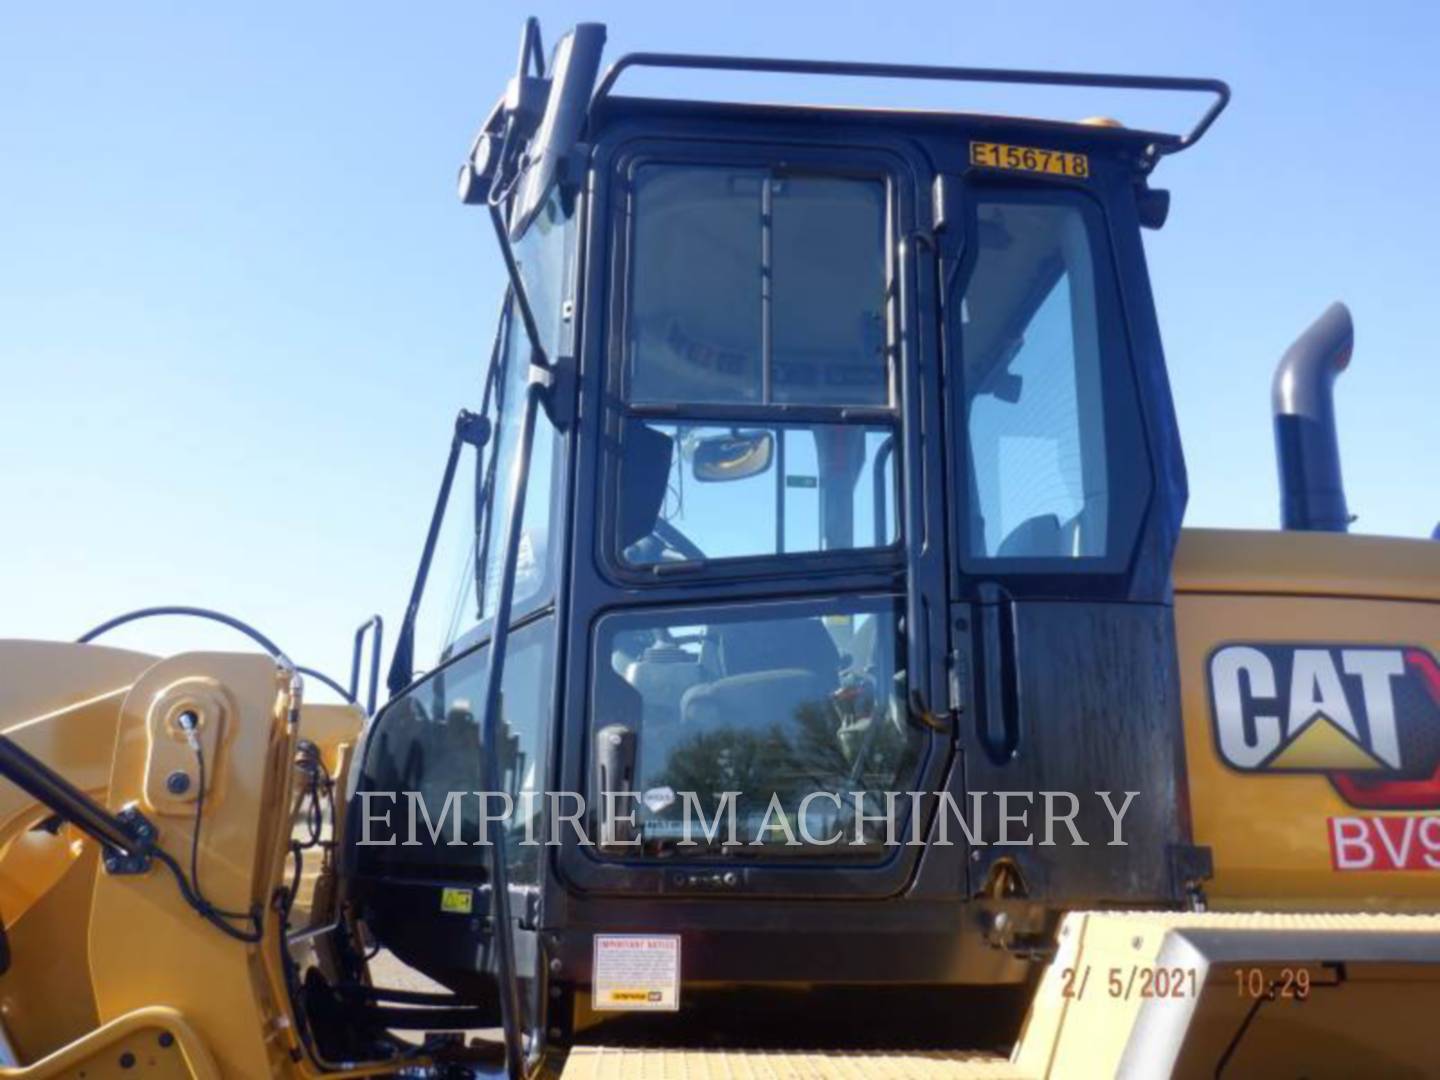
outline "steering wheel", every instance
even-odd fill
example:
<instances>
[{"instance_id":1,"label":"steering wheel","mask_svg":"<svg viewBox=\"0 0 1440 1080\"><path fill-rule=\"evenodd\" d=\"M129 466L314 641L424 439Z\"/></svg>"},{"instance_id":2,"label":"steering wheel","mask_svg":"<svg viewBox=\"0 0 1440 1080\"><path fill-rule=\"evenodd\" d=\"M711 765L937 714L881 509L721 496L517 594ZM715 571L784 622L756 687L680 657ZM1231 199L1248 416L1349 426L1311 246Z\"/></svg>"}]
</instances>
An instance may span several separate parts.
<instances>
[{"instance_id":1,"label":"steering wheel","mask_svg":"<svg viewBox=\"0 0 1440 1080\"><path fill-rule=\"evenodd\" d=\"M632 564L654 565L670 561L704 561L706 557L702 550L681 531L663 519L657 519L650 534L632 544L625 552L626 561ZM679 559L667 558L667 553L672 553Z\"/></svg>"},{"instance_id":2,"label":"steering wheel","mask_svg":"<svg viewBox=\"0 0 1440 1080\"><path fill-rule=\"evenodd\" d=\"M681 531L664 519L657 519L652 535L662 543L665 548L678 554L688 561L704 561L706 557L703 551Z\"/></svg>"}]
</instances>

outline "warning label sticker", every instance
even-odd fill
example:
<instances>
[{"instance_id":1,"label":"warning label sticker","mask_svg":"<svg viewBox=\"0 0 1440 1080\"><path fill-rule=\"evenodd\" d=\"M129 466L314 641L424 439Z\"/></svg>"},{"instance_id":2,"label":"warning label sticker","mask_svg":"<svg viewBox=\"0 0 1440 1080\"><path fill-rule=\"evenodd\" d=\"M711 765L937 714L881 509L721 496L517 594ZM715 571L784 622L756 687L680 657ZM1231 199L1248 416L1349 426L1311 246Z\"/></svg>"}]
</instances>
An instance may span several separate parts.
<instances>
[{"instance_id":1,"label":"warning label sticker","mask_svg":"<svg viewBox=\"0 0 1440 1080\"><path fill-rule=\"evenodd\" d=\"M442 889L440 907L442 912L458 914L471 914L473 910L473 904L474 898L472 890L467 888L447 888Z\"/></svg>"},{"instance_id":2,"label":"warning label sticker","mask_svg":"<svg viewBox=\"0 0 1440 1080\"><path fill-rule=\"evenodd\" d=\"M678 1011L680 980L680 937L676 935L595 935L594 940L592 1007L597 1011Z\"/></svg>"}]
</instances>

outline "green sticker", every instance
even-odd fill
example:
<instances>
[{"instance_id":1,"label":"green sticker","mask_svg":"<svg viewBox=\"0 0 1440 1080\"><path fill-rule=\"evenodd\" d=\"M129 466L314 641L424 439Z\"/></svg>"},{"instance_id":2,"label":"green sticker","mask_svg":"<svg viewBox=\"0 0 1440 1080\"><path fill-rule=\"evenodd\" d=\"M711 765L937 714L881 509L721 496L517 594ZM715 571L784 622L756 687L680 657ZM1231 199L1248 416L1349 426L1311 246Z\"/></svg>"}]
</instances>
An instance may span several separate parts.
<instances>
[{"instance_id":1,"label":"green sticker","mask_svg":"<svg viewBox=\"0 0 1440 1080\"><path fill-rule=\"evenodd\" d=\"M472 890L465 888L446 888L442 889L440 906L443 913L472 914L474 900Z\"/></svg>"},{"instance_id":2,"label":"green sticker","mask_svg":"<svg viewBox=\"0 0 1440 1080\"><path fill-rule=\"evenodd\" d=\"M818 487L818 478L814 476L796 475L790 475L786 477L786 486L790 488L813 489Z\"/></svg>"}]
</instances>

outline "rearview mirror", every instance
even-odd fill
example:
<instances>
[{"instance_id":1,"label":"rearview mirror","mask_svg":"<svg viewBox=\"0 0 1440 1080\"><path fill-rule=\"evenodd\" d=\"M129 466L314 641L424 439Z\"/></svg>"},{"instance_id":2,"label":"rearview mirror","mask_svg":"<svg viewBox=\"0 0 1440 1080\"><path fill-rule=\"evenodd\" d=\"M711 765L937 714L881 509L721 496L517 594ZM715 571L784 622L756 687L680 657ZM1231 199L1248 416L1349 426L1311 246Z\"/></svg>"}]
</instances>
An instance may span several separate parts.
<instances>
[{"instance_id":1,"label":"rearview mirror","mask_svg":"<svg viewBox=\"0 0 1440 1080\"><path fill-rule=\"evenodd\" d=\"M702 439L695 445L692 459L693 473L698 482L719 482L746 479L762 473L770 468L774 447L774 436L768 431L734 433Z\"/></svg>"}]
</instances>

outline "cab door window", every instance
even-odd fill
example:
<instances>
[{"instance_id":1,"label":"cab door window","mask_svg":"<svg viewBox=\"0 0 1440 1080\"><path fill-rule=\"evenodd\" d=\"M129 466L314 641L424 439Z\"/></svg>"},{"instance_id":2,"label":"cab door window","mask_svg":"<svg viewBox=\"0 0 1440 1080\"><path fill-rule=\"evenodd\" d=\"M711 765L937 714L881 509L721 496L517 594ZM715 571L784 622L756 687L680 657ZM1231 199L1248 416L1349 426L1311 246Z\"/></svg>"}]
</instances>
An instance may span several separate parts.
<instances>
[{"instance_id":1,"label":"cab door window","mask_svg":"<svg viewBox=\"0 0 1440 1080\"><path fill-rule=\"evenodd\" d=\"M627 399L633 402L884 405L889 401L886 358L887 196L881 179L781 174L778 170L702 165L646 164L634 171L631 291L627 344Z\"/></svg>"},{"instance_id":2,"label":"cab door window","mask_svg":"<svg viewBox=\"0 0 1440 1080\"><path fill-rule=\"evenodd\" d=\"M623 437L627 450L621 468L620 509L638 523L620 557L631 566L652 566L674 560L739 558L880 547L892 542L897 532L894 435L890 426L847 424L776 425L664 422L636 419L628 422Z\"/></svg>"},{"instance_id":3,"label":"cab door window","mask_svg":"<svg viewBox=\"0 0 1440 1080\"><path fill-rule=\"evenodd\" d=\"M898 410L894 404L890 190L884 174L827 174L769 165L645 162L629 169L630 200L623 239L629 263L611 366L621 417L610 546L621 568L881 548L897 540Z\"/></svg>"},{"instance_id":4,"label":"cab door window","mask_svg":"<svg viewBox=\"0 0 1440 1080\"><path fill-rule=\"evenodd\" d=\"M898 832L905 824L905 807L887 806L886 792L907 791L923 757L925 734L910 720L904 698L903 651L896 604L889 600L858 599L778 605L627 613L603 617L598 626L592 738L603 739L621 730L636 735L633 767L636 834L624 856L761 854L784 859L817 858L871 861L885 858L886 822L875 820L889 809ZM702 829L722 817L722 831L706 840ZM590 804L598 807L604 792L592 788Z\"/></svg>"}]
</instances>

